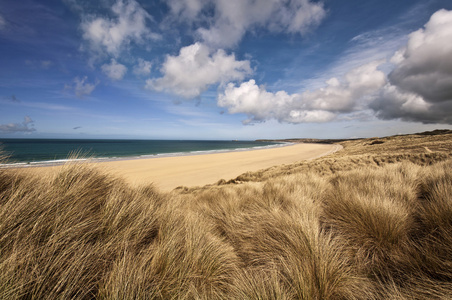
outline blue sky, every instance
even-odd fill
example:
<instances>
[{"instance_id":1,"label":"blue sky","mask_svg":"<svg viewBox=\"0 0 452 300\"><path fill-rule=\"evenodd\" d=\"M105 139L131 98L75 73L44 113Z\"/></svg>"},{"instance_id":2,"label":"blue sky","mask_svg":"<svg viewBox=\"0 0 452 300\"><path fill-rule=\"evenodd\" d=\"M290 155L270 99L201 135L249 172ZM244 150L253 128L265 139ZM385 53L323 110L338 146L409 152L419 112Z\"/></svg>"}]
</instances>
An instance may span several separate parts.
<instances>
[{"instance_id":1,"label":"blue sky","mask_svg":"<svg viewBox=\"0 0 452 300\"><path fill-rule=\"evenodd\" d=\"M321 1L299 0L172 0L165 1L115 0L47 0L2 0L0 7L0 138L128 138L149 139L244 139L305 137L318 138L340 138L382 136L452 127L452 2L448 0L410 0L388 1L329 0Z\"/></svg>"}]
</instances>

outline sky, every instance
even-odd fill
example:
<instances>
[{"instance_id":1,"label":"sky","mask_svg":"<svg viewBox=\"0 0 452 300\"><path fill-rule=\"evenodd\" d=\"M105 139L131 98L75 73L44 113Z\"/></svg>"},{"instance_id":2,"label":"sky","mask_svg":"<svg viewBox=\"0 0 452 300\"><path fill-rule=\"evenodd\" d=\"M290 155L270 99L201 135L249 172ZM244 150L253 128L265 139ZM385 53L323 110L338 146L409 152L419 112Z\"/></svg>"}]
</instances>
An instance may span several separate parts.
<instances>
[{"instance_id":1,"label":"sky","mask_svg":"<svg viewBox=\"0 0 452 300\"><path fill-rule=\"evenodd\" d=\"M452 1L448 0L198 0L1 0L0 5L0 138L69 138L241 140L294 138L349 138L383 136L452 128Z\"/></svg>"}]
</instances>

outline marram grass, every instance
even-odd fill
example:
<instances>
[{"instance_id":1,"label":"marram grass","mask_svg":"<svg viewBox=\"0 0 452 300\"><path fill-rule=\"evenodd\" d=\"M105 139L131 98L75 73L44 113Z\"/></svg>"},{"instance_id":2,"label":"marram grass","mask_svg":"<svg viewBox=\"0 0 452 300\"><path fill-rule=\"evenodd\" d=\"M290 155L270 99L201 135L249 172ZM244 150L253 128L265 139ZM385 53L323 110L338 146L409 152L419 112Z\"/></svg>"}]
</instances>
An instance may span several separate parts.
<instances>
[{"instance_id":1,"label":"marram grass","mask_svg":"<svg viewBox=\"0 0 452 300\"><path fill-rule=\"evenodd\" d=\"M209 187L188 192L159 193L152 185L135 188L128 186L124 182L86 164L67 165L47 177L34 177L14 170L0 169L0 299L452 299L452 159L443 156L440 162L413 164L409 159L377 166L373 163L350 168L365 161L350 157L347 165L345 155L325 158L332 167L332 159L347 167L328 172L319 172L321 160L311 161L312 171L303 167L303 172L283 172L283 166L275 176L253 182Z\"/></svg>"}]
</instances>

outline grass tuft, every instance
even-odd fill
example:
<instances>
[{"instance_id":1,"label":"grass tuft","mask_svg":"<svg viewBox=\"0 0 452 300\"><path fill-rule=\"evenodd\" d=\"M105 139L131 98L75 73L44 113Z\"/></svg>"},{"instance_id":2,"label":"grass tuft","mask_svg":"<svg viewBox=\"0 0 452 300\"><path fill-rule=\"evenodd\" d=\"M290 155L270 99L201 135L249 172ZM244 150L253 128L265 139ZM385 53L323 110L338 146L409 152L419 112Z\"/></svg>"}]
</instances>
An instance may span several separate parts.
<instances>
[{"instance_id":1,"label":"grass tuft","mask_svg":"<svg viewBox=\"0 0 452 300\"><path fill-rule=\"evenodd\" d=\"M152 186L130 187L123 181L87 164L80 163L68 164L43 176L0 167L0 299L452 299L452 164L449 132L444 133L348 141L341 142L345 149L328 157L241 175L238 179L198 189L185 188L162 194Z\"/></svg>"}]
</instances>

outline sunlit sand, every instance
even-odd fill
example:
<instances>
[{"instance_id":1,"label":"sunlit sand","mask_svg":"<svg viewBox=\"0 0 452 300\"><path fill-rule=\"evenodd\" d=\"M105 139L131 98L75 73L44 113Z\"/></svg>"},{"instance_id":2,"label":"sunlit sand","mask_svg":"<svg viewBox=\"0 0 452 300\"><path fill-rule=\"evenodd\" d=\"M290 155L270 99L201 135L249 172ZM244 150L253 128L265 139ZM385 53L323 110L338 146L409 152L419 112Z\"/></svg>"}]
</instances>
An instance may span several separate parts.
<instances>
[{"instance_id":1,"label":"sunlit sand","mask_svg":"<svg viewBox=\"0 0 452 300\"><path fill-rule=\"evenodd\" d=\"M229 180L249 171L254 171L278 165L291 163L303 160L311 159L334 152L339 149L340 145L320 144L297 144L289 146L266 149L199 155L129 160L107 162L99 163L99 166L118 176L122 177L128 182L133 185L139 185L153 183L161 190L171 190L179 186L200 186L214 183L222 179Z\"/></svg>"}]
</instances>

